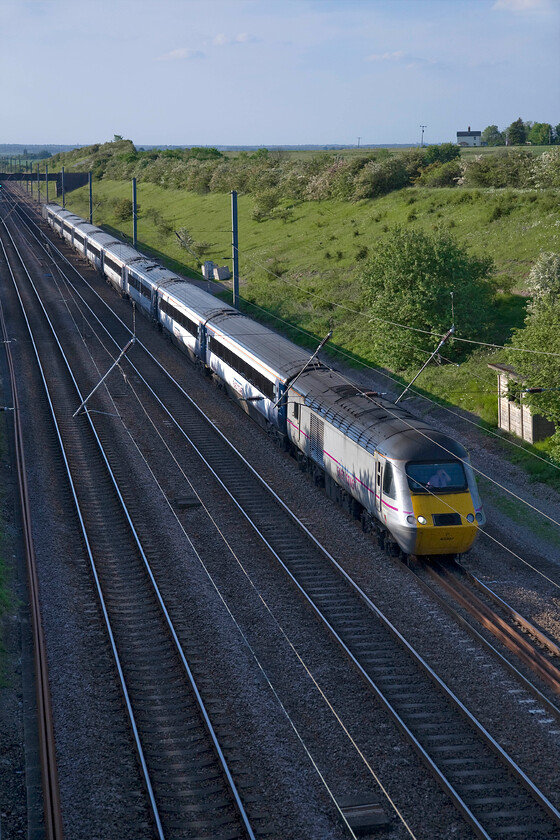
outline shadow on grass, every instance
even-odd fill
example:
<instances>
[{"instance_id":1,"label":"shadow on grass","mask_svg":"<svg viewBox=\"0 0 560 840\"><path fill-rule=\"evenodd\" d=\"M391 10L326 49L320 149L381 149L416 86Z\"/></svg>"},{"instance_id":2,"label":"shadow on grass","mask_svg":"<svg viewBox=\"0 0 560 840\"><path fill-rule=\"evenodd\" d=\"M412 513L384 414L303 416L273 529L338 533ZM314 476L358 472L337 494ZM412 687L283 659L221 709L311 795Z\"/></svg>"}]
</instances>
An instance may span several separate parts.
<instances>
[{"instance_id":1,"label":"shadow on grass","mask_svg":"<svg viewBox=\"0 0 560 840\"><path fill-rule=\"evenodd\" d=\"M529 299L516 294L506 293L497 295L494 306L494 325L492 331L493 338L492 341L497 344L504 344L509 341L513 330L523 328L525 324L526 310Z\"/></svg>"}]
</instances>

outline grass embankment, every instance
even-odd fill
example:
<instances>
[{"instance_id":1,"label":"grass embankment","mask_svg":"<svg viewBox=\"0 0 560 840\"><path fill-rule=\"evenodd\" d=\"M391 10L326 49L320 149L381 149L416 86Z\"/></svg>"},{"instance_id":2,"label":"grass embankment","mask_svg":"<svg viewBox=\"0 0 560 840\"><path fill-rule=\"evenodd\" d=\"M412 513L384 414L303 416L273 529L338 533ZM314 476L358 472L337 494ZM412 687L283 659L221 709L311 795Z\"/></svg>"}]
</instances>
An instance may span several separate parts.
<instances>
[{"instance_id":1,"label":"grass embankment","mask_svg":"<svg viewBox=\"0 0 560 840\"><path fill-rule=\"evenodd\" d=\"M329 352L340 348L351 363L377 366L369 350L369 338L375 326L361 308L361 289L354 275L360 262L383 242L384 237L396 224L428 231L446 229L474 254L493 256L500 290L495 310L494 343L502 344L509 339L512 329L523 325L526 299L523 295L527 274L541 250L560 250L557 214L560 198L557 190L491 190L456 188L434 189L411 187L377 199L352 203L340 201L304 202L292 205L287 220L273 217L261 223L252 219L255 196L241 195L238 203L241 292L251 314L266 318L297 342L312 345L331 328L335 329ZM172 269L192 276L200 271L200 262L179 246L174 231L186 226L196 243L205 243L204 258L231 265L230 198L227 194L199 195L145 183L138 184L138 245L166 262ZM496 377L486 364L501 359L493 350L478 348L460 368L449 365L432 367L424 372L415 387L445 404L459 406L478 415L484 423L495 427L497 414ZM130 183L104 181L94 182L93 222L130 237L133 223L118 221L113 214L115 200L132 197ZM67 195L67 207L86 218L89 212L87 187ZM414 333L403 331L403 342L414 345ZM396 379L407 382L415 371L411 369Z\"/></svg>"}]
</instances>

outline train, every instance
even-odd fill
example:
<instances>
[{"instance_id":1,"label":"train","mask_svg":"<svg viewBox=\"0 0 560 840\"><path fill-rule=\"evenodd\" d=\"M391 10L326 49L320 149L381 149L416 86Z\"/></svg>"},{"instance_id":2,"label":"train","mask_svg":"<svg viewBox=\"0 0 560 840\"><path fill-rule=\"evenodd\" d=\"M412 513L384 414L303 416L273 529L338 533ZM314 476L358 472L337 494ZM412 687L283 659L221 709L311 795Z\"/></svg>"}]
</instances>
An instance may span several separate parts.
<instances>
[{"instance_id":1,"label":"train","mask_svg":"<svg viewBox=\"0 0 560 840\"><path fill-rule=\"evenodd\" d=\"M97 227L56 204L44 204L42 214L47 223L102 274L110 284L171 337L173 341L274 438L295 456L301 469L310 472L317 485L324 486L326 494L362 522L363 530L376 533L380 544L390 555L419 556L457 556L469 550L486 520L469 456L463 445L384 397L362 388L309 352Z\"/></svg>"}]
</instances>

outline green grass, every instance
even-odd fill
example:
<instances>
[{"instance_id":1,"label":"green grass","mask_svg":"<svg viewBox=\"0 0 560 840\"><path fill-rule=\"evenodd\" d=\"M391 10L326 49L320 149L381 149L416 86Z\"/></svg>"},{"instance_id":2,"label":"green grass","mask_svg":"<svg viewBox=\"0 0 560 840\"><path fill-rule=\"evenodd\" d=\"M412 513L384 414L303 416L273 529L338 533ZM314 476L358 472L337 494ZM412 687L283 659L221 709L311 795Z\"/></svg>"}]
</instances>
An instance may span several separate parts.
<instances>
[{"instance_id":1,"label":"green grass","mask_svg":"<svg viewBox=\"0 0 560 840\"><path fill-rule=\"evenodd\" d=\"M469 158L479 155L491 155L507 149L513 149L527 151L533 154L537 155L554 148L554 145L544 145L540 146L536 145L524 145L522 146L494 146L472 147L467 147L461 148L461 157Z\"/></svg>"},{"instance_id":2,"label":"green grass","mask_svg":"<svg viewBox=\"0 0 560 840\"><path fill-rule=\"evenodd\" d=\"M503 513L516 523L522 523L526 530L538 538L545 540L555 546L560 547L560 536L557 526L543 517L535 511L529 509L525 503L504 492L492 482L482 477L478 477L477 482L483 498L490 501Z\"/></svg>"},{"instance_id":3,"label":"green grass","mask_svg":"<svg viewBox=\"0 0 560 840\"><path fill-rule=\"evenodd\" d=\"M255 200L251 195L239 195L239 225L240 271L243 283L248 287L275 265L297 282L312 285L320 275L323 292L342 289L344 298L356 299L356 294L347 285L358 262L358 254L366 247L370 252L381 242L388 229L398 224L428 231L442 228L450 231L459 242L474 253L491 255L495 260L499 282L505 291L523 290L528 272L541 251L560 249L560 230L556 224L560 205L560 191L502 191L456 188L429 189L412 187L378 199L352 203L340 201L305 202L291 205L292 216L288 222L273 218L259 223L250 218ZM138 233L140 240L192 269L200 269L188 253L181 250L173 233L162 236L145 214L149 207L156 209L175 228L186 226L197 241L209 243L208 257L222 264L231 258L231 216L229 195L214 193L202 196L142 183L138 185L139 218ZM107 224L132 236L132 223L118 223L112 214L111 201L131 195L131 187L126 182L94 181L94 224ZM86 187L67 195L67 205L84 217L88 214L88 195Z\"/></svg>"},{"instance_id":4,"label":"green grass","mask_svg":"<svg viewBox=\"0 0 560 840\"><path fill-rule=\"evenodd\" d=\"M526 299L523 295L527 275L541 250L560 250L558 219L559 191L491 190L457 188L435 189L412 187L378 199L353 203L339 201L305 202L293 205L290 220L273 219L258 223L251 218L254 196L238 196L241 291L246 311L280 329L296 342L312 347L332 327L335 333L327 348L334 359L339 349L350 364L377 367L370 349L370 334L375 327L362 310L361 290L354 277L361 253L379 248L388 231L396 225L411 226L429 232L436 229L446 229L473 254L493 256L502 293L497 297L493 327L494 344L506 343L513 329L523 326ZM198 195L142 183L138 185L138 246L181 274L196 276L201 264L179 246L174 231L162 233L146 214L153 207L176 230L186 226L196 241L209 245L205 258L231 266L231 207L229 194ZM495 427L497 418L496 376L486 365L500 359L499 353L480 348L458 368L452 365L432 366L425 371L415 386L445 405L461 407L479 416L483 424ZM112 213L115 199L131 196L131 184L101 180L94 183L94 222L125 238L132 236L132 222L118 222ZM85 217L89 214L87 187L67 195L67 207ZM403 372L398 381L409 381L416 369ZM403 340L414 346L414 333L407 333Z\"/></svg>"}]
</instances>

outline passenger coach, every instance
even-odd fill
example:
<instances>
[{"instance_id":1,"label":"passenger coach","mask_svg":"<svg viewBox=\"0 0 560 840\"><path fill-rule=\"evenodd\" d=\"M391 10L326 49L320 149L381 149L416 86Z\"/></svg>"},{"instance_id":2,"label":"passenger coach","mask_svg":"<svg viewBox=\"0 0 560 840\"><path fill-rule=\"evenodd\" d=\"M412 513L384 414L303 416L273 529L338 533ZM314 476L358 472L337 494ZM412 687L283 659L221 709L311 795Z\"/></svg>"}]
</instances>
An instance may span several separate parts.
<instances>
[{"instance_id":1,"label":"passenger coach","mask_svg":"<svg viewBox=\"0 0 560 840\"><path fill-rule=\"evenodd\" d=\"M128 296L145 315L158 323L186 353L222 386L250 415L295 453L301 466L313 473L317 483L324 484L328 495L361 519L365 530L377 530L380 541L390 553L400 550L408 555L451 555L469 550L485 520L472 468L465 447L392 403L360 388L316 359L309 363L309 353L248 317L77 216L54 205L44 205L43 215L55 230L98 268L121 294Z\"/></svg>"}]
</instances>

